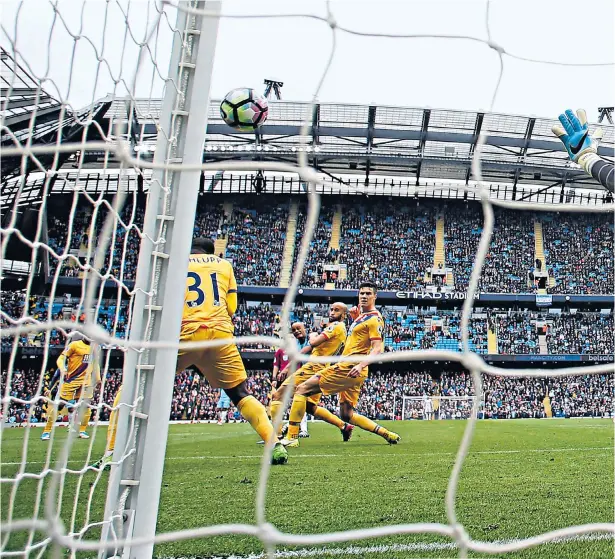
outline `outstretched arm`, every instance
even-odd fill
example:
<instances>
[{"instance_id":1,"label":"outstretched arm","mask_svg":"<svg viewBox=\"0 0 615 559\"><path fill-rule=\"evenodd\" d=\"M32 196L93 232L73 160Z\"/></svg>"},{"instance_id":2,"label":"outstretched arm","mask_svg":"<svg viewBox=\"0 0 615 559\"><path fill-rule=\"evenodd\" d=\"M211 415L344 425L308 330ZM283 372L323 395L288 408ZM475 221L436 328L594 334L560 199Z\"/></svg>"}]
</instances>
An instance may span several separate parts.
<instances>
[{"instance_id":1,"label":"outstretched arm","mask_svg":"<svg viewBox=\"0 0 615 559\"><path fill-rule=\"evenodd\" d=\"M553 125L552 132L557 135L564 145L571 160L579 164L587 173L591 175L604 187L614 193L615 167L612 163L603 159L597 155L597 148L602 139L603 131L599 128L591 136L589 129L585 110L579 108L576 115L569 109L559 116L560 125Z\"/></svg>"}]
</instances>

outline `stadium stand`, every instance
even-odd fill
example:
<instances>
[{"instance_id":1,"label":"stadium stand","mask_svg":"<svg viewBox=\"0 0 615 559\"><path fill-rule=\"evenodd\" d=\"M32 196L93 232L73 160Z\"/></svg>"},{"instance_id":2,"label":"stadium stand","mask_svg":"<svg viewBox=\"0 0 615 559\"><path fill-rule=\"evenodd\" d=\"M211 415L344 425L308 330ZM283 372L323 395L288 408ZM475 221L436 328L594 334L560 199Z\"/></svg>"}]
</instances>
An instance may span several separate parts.
<instances>
[{"instance_id":1,"label":"stadium stand","mask_svg":"<svg viewBox=\"0 0 615 559\"><path fill-rule=\"evenodd\" d=\"M484 380L485 393L481 416L490 419L545 418L544 398L548 395L554 417L611 417L613 412L613 397L615 386L612 375L593 376L535 379L496 377L486 376ZM374 419L400 419L404 396L473 396L471 376L463 372L444 372L439 380L435 380L426 372L404 371L382 371L374 370L364 385L360 403L360 412ZM211 421L216 419L216 405L219 395L199 374L191 371L184 371L176 376L170 416L171 420ZM36 394L39 378L39 370L16 369L13 375L11 395L22 400L30 399ZM270 371L259 369L249 371L248 389L262 402L266 404L270 383ZM121 370L110 370L106 375L103 402L110 405L120 384ZM443 420L467 417L469 401L457 401L452 405L443 405L440 416ZM27 417L28 405L12 402L5 420L12 424L20 424ZM36 403L32 421L39 423L45 419L46 409L41 403ZM322 404L333 412L337 407L336 397L323 397ZM108 420L109 410L101 405L99 415L101 421ZM415 419L423 418L418 409L409 417ZM6 383L6 371L2 370L1 382ZM46 383L54 371L50 370L45 376ZM93 402L97 402L100 394L97 390Z\"/></svg>"},{"instance_id":2,"label":"stadium stand","mask_svg":"<svg viewBox=\"0 0 615 559\"><path fill-rule=\"evenodd\" d=\"M613 315L594 312L551 314L543 311L515 311L503 309L490 309L488 313L476 312L470 320L470 348L479 353L487 354L487 330L490 322L496 330L498 342L498 354L538 354L538 324L547 324L546 338L550 354L611 354L615 349L613 334ZM387 351L415 349L461 350L460 311L423 309L384 306L380 309L386 321L385 344ZM267 303L258 304L243 302L233 317L236 336L251 335L276 336L280 328L281 306ZM117 314L117 301L103 299L97 322L110 332L115 325L117 337L125 337L128 318L128 308L124 303ZM296 305L291 312L290 320L304 322L308 330L315 329L327 315L327 305ZM24 305L24 293L5 291L0 296L2 327L10 325L5 316L16 319L21 316ZM79 302L62 296L55 299L52 308L52 316L59 317L63 312L70 320L78 320L75 311ZM47 320L48 300L41 296L31 296L28 302L32 317L37 320ZM23 337L19 342L20 346L41 346L44 336L38 333L40 340ZM56 346L64 343L62 335L54 329L51 336L51 343ZM242 345L242 350L270 350L261 344ZM12 344L9 338L3 338L3 344Z\"/></svg>"},{"instance_id":3,"label":"stadium stand","mask_svg":"<svg viewBox=\"0 0 615 559\"><path fill-rule=\"evenodd\" d=\"M369 206L347 199L342 203L340 249L330 248L332 225L337 206L336 200L324 202L302 280L303 287L322 288L330 281L335 288L352 289L361 280L375 280L383 290L420 291L437 282L425 274L434 264L437 219L442 215L448 216L444 222L445 266L450 269L455 291L464 291L467 287L482 227L482 214L478 204L452 201L442 203L426 200L393 204L385 199L371 201ZM496 209L495 227L491 245L480 281L480 291L487 293L530 293L536 290L527 275L534 270L536 254L534 224L539 218L544 234L544 253L550 278L549 293L602 294L612 292L615 279L613 271L613 225L605 214L577 214L542 213L539 217L531 212L517 213ZM197 210L194 235L225 239L225 256L234 263L238 283L246 285L275 286L280 284L290 198L277 196L274 204L270 197L236 196L231 203L227 200L212 204L201 201ZM92 212L92 205L78 208L69 247L82 261L86 252ZM128 237L124 279L134 279L138 254L138 235L133 227L128 232L118 223L114 254L120 254L127 233ZM66 218L68 207L63 203L49 213L48 224L50 246L61 254L66 243ZM296 264L300 243L305 229L306 207L300 203L297 218L293 260ZM78 272L68 260L60 273L65 276L77 276ZM137 227L143 220L143 210L137 206L133 220ZM99 227L106 212L100 205L95 230ZM107 265L119 277L119 260ZM130 204L122 213L128 223L133 210ZM324 265L343 267L327 276ZM224 204L232 208L230 216L224 211Z\"/></svg>"}]
</instances>

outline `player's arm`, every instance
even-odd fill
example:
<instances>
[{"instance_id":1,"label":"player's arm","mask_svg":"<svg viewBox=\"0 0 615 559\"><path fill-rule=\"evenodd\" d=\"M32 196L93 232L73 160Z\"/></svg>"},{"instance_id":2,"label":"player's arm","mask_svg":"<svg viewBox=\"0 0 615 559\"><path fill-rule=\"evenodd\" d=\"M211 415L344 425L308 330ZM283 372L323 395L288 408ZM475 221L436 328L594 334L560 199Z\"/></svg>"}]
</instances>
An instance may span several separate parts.
<instances>
[{"instance_id":1,"label":"player's arm","mask_svg":"<svg viewBox=\"0 0 615 559\"><path fill-rule=\"evenodd\" d=\"M49 397L48 396L55 388L58 384L60 380L62 371L60 368L57 368L52 377L46 390L45 391L45 396Z\"/></svg>"},{"instance_id":2,"label":"player's arm","mask_svg":"<svg viewBox=\"0 0 615 559\"><path fill-rule=\"evenodd\" d=\"M278 381L279 368L276 362L274 360L274 363L272 375L272 387L273 385L275 389L276 387L277 389Z\"/></svg>"},{"instance_id":3,"label":"player's arm","mask_svg":"<svg viewBox=\"0 0 615 559\"><path fill-rule=\"evenodd\" d=\"M569 109L559 116L560 125L554 125L551 130L557 135L564 145L571 160L577 163L589 174L593 177L604 187L614 193L615 169L614 164L598 156L597 149L604 133L601 129L597 129L594 134L590 134L585 110L579 108L576 115Z\"/></svg>"},{"instance_id":4,"label":"player's arm","mask_svg":"<svg viewBox=\"0 0 615 559\"><path fill-rule=\"evenodd\" d=\"M67 372L68 364L68 360L72 353L72 349L71 344L68 344L58 358L56 362L58 369L63 372Z\"/></svg>"},{"instance_id":5,"label":"player's arm","mask_svg":"<svg viewBox=\"0 0 615 559\"><path fill-rule=\"evenodd\" d=\"M230 317L232 317L236 311L238 306L237 285L232 266L231 266L229 262L230 270L230 276L229 287L226 298L227 304L227 310Z\"/></svg>"},{"instance_id":6,"label":"player's arm","mask_svg":"<svg viewBox=\"0 0 615 559\"><path fill-rule=\"evenodd\" d=\"M368 323L368 329L371 346L368 355L372 356L380 354L383 352L384 348L383 340L384 324L381 319L370 319ZM369 361L363 361L354 366L349 373L348 376L354 378L359 376L365 367L369 366Z\"/></svg>"},{"instance_id":7,"label":"player's arm","mask_svg":"<svg viewBox=\"0 0 615 559\"><path fill-rule=\"evenodd\" d=\"M368 355L372 356L380 354L383 352L384 345L382 339L373 339L371 342L371 347ZM349 377L357 377L360 375L364 368L368 366L370 362L368 361L364 361L355 365L348 374Z\"/></svg>"}]
</instances>

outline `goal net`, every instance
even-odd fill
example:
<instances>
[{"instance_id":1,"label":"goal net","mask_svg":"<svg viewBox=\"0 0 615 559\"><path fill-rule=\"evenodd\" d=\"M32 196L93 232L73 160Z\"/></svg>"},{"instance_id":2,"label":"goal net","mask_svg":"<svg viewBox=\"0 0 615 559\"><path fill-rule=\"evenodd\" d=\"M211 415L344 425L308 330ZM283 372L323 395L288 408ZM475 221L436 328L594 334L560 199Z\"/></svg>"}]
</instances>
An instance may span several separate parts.
<instances>
[{"instance_id":1,"label":"goal net","mask_svg":"<svg viewBox=\"0 0 615 559\"><path fill-rule=\"evenodd\" d=\"M474 406L475 397L471 396L441 396L403 396L402 410L401 415L402 420L430 420L435 419L439 420L450 419L467 419L471 416ZM480 417L482 404L481 402L478 407Z\"/></svg>"},{"instance_id":2,"label":"goal net","mask_svg":"<svg viewBox=\"0 0 615 559\"><path fill-rule=\"evenodd\" d=\"M301 141L293 151L293 164L251 159L202 164L207 121L218 109L208 103L221 3L197 0L170 2L115 0L77 3L33 0L3 5L0 128L2 140L2 270L22 271L24 279L16 293L2 300L2 427L0 434L3 452L10 446L19 459L2 463L0 555L34 557L71 555L151 558L156 543L237 533L258 538L270 554L280 545L314 545L406 534L437 534L453 540L464 557L470 550L500 555L569 536L614 531L612 523L572 526L506 544L473 540L457 518L456 495L460 473L471 443L483 390L482 375L546 377L613 372L612 364L570 369L500 369L488 364L470 347L468 327L478 283L494 227L493 205L521 211L552 210L552 205L497 199L482 181L481 160L491 128L487 117L471 156L473 180L458 186L482 202L484 224L461 317L462 350L402 351L384 354L370 360L458 362L472 374L474 399L439 399L438 416L457 413L468 419L446 492L447 523L379 526L345 532L304 535L284 533L268 522L265 506L272 448L265 446L256 496L256 524L231 523L170 532L156 528L173 385L179 330L187 266L202 170L213 182L220 172L275 172L299 177L307 190L308 208L301 245L283 307L280 338L245 336L237 343L282 346L294 361L308 359L298 354L289 331L289 319L319 215L322 177L309 163L311 110L305 110ZM344 34L395 38L398 44L419 37L451 42L468 40L492 53L500 63L488 112L492 112L506 66L509 62L565 66L565 61L525 60L490 35L488 1L485 14L486 35L372 33L344 26L327 3L325 15L253 13L228 17L286 18L290 26L300 17L318 23L332 38L330 54L311 93L314 102L330 75L338 38ZM94 392L83 391L68 399L47 390L68 334L75 332L90 342L90 359L100 370L101 386ZM94 466L94 445L107 433L105 424L113 408L120 413L110 476ZM42 425L56 409L64 421L53 422L43 451L35 443L44 429L23 429L21 438L8 437L9 415L19 417L19 426ZM586 206L568 204L561 211L613 212L613 204ZM404 411L420 413L421 402L404 398ZM43 356L41 366L33 372L28 354ZM45 278L48 296L38 297L40 276ZM75 444L86 424L88 444ZM96 31L83 29L85 21L96 21ZM108 403L121 386L121 396L113 406ZM180 348L208 347L206 341ZM61 198L60 208L53 193L70 194ZM28 25L36 11L37 27ZM347 186L334 183L342 195ZM30 261L20 269L16 261Z\"/></svg>"}]
</instances>

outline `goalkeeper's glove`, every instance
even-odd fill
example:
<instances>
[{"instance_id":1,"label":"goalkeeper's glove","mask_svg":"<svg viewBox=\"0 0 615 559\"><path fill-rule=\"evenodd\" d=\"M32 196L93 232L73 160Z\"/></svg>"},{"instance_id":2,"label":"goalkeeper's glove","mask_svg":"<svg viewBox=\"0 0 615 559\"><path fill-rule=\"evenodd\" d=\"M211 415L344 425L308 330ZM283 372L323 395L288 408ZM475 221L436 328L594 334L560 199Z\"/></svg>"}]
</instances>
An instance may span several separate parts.
<instances>
[{"instance_id":1,"label":"goalkeeper's glove","mask_svg":"<svg viewBox=\"0 0 615 559\"><path fill-rule=\"evenodd\" d=\"M589 173L594 162L598 160L597 149L603 137L603 130L599 128L592 135L589 131L585 109L578 109L576 115L569 109L559 116L560 125L554 125L552 128L553 133L557 135L564 145L571 160L577 163Z\"/></svg>"}]
</instances>

